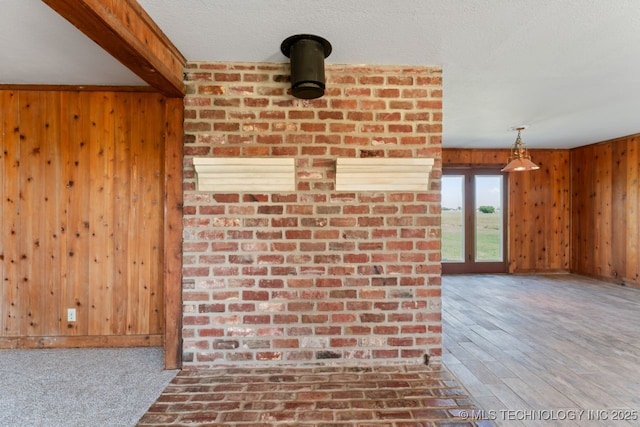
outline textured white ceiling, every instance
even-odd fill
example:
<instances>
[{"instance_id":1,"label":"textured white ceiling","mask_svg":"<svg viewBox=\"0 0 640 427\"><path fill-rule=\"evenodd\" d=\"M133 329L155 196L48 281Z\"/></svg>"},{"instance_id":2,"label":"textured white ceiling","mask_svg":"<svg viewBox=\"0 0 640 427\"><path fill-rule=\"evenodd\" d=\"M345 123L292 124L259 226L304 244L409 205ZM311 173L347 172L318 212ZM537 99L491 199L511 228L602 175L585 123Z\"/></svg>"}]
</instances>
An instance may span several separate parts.
<instances>
[{"instance_id":1,"label":"textured white ceiling","mask_svg":"<svg viewBox=\"0 0 640 427\"><path fill-rule=\"evenodd\" d=\"M117 85L147 85L136 76L40 0L0 0L0 83L23 84L89 85L94 84Z\"/></svg>"},{"instance_id":2,"label":"textured white ceiling","mask_svg":"<svg viewBox=\"0 0 640 427\"><path fill-rule=\"evenodd\" d=\"M573 147L640 132L640 0L210 0L138 0L188 60L229 61L288 61L279 51L281 41L292 34L311 33L325 37L333 44L333 50L326 63L426 65L441 65L444 71L444 147L507 148L516 138L511 126L529 124L522 138L531 148L560 148ZM38 0L0 0L0 51L2 55L0 83L101 84L144 84Z\"/></svg>"}]
</instances>

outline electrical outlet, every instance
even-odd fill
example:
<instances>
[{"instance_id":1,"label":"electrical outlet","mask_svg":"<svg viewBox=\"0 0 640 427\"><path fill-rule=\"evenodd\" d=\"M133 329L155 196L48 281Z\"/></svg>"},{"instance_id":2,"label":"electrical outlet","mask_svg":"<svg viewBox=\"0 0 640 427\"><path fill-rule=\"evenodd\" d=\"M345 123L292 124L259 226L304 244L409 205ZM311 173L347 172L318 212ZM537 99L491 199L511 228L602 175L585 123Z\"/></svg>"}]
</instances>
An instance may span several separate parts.
<instances>
[{"instance_id":1,"label":"electrical outlet","mask_svg":"<svg viewBox=\"0 0 640 427\"><path fill-rule=\"evenodd\" d=\"M70 322L75 322L76 320L76 309L74 308L68 308L67 311L67 321Z\"/></svg>"}]
</instances>

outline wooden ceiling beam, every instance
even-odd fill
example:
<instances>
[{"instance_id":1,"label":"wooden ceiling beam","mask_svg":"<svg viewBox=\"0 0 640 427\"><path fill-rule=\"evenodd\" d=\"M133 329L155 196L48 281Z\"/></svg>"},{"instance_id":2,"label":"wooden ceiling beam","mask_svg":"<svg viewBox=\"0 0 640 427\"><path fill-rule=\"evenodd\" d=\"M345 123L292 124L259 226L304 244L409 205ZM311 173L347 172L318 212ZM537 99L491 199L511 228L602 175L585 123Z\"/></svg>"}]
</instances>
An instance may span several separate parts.
<instances>
[{"instance_id":1,"label":"wooden ceiling beam","mask_svg":"<svg viewBox=\"0 0 640 427\"><path fill-rule=\"evenodd\" d=\"M186 59L160 29L136 0L41 0L44 2L146 82L167 97L183 97L185 93L183 75Z\"/></svg>"}]
</instances>

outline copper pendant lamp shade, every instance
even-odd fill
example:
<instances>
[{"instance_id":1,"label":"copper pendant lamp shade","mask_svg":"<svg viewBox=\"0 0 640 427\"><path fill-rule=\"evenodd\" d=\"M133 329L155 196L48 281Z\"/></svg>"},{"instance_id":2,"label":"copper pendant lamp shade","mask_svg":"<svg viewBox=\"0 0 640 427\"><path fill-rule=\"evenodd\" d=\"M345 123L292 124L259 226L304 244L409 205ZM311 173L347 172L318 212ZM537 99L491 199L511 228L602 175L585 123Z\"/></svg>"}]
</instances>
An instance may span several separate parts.
<instances>
[{"instance_id":1,"label":"copper pendant lamp shade","mask_svg":"<svg viewBox=\"0 0 640 427\"><path fill-rule=\"evenodd\" d=\"M525 126L521 126L513 129L518 131L516 140L512 148L509 156L508 163L501 171L506 172L530 171L539 169L539 166L533 163L526 147L521 140L521 131L525 129Z\"/></svg>"}]
</instances>

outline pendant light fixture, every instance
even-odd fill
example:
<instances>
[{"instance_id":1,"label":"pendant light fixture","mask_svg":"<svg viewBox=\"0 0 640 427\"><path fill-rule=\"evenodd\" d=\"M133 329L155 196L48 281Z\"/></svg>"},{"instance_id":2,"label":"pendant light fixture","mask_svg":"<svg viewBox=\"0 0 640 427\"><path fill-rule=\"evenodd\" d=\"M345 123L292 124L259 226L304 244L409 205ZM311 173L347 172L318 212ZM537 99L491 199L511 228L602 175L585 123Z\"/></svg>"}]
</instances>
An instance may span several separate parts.
<instances>
[{"instance_id":1,"label":"pendant light fixture","mask_svg":"<svg viewBox=\"0 0 640 427\"><path fill-rule=\"evenodd\" d=\"M501 170L504 172L529 171L540 169L539 166L533 163L526 147L521 140L521 131L527 128L529 126L523 125L512 128L512 130L517 130L517 137L509 155L508 164Z\"/></svg>"}]
</instances>

